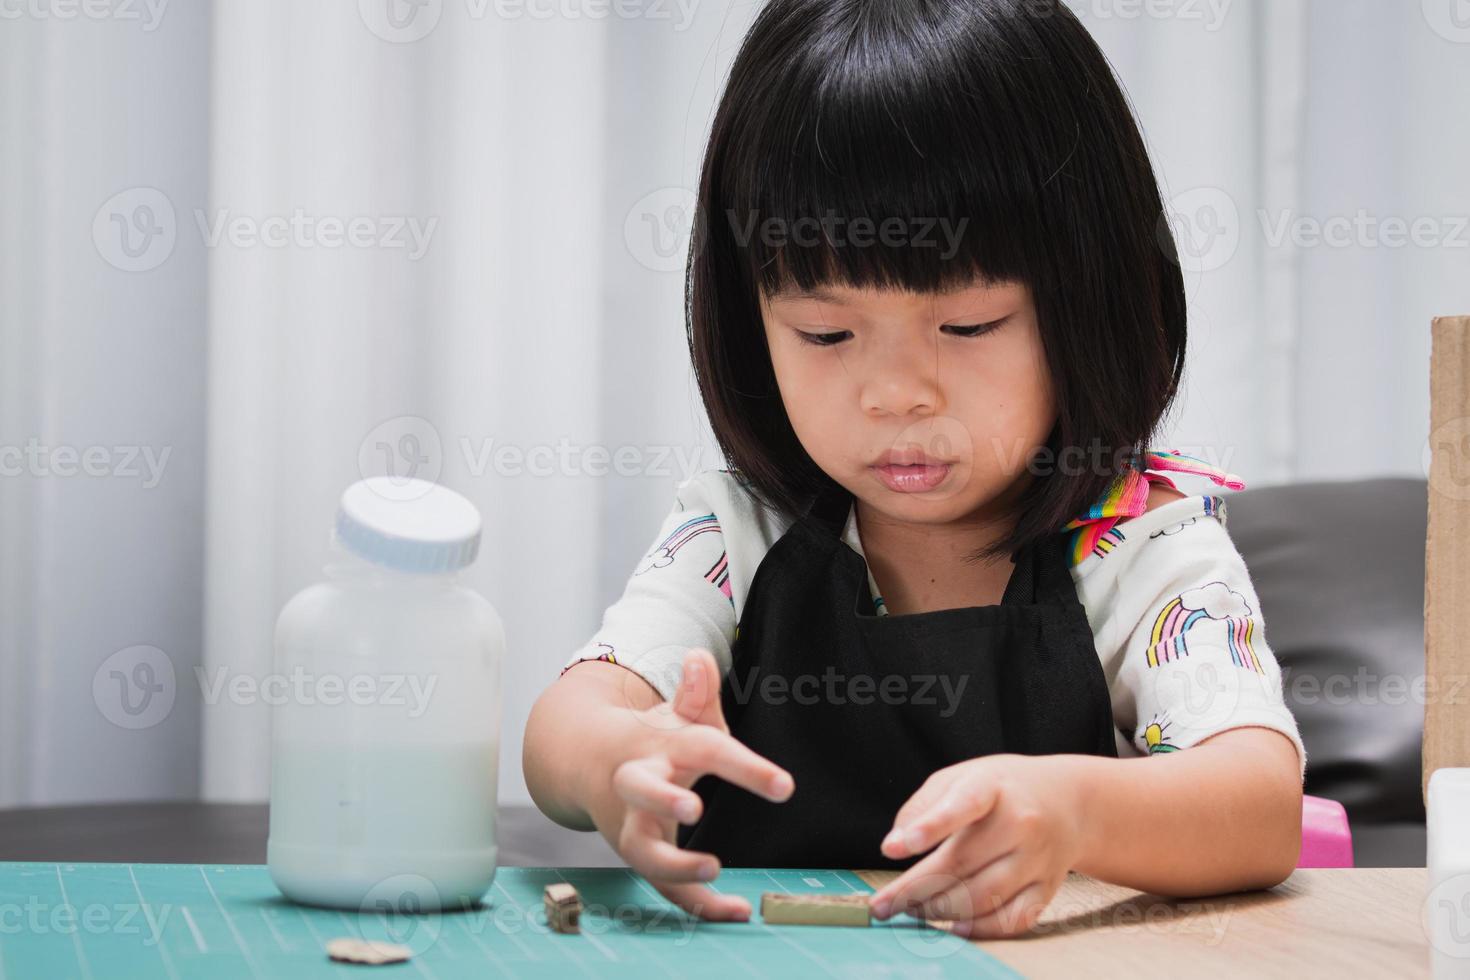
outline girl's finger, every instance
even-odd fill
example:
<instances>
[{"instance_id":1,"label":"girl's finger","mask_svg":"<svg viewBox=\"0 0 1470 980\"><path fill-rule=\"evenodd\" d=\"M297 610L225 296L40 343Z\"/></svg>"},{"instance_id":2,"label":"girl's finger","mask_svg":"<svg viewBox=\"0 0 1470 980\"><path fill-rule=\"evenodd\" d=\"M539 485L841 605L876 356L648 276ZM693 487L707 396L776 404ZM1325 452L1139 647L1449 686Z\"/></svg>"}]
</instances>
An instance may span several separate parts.
<instances>
[{"instance_id":1,"label":"girl's finger","mask_svg":"<svg viewBox=\"0 0 1470 980\"><path fill-rule=\"evenodd\" d=\"M653 816L645 811L631 811L625 820L619 839L619 852L632 869L651 881L656 880L671 882L699 882L712 880L719 874L719 860L712 854L682 849L666 839L664 828Z\"/></svg>"},{"instance_id":2,"label":"girl's finger","mask_svg":"<svg viewBox=\"0 0 1470 980\"><path fill-rule=\"evenodd\" d=\"M877 900L890 897L889 891L905 888L905 877L947 872L963 878L972 875L1021 846L1022 838L1008 808L998 807L985 819L969 825L950 837L947 844L933 851L876 894L872 906L876 912ZM951 850L944 850L949 843L953 845Z\"/></svg>"},{"instance_id":3,"label":"girl's finger","mask_svg":"<svg viewBox=\"0 0 1470 980\"><path fill-rule=\"evenodd\" d=\"M721 680L716 659L710 651L704 648L691 648L686 652L682 662L682 679L673 697L673 710L679 716L691 722L708 725L724 731L728 731L720 698Z\"/></svg>"},{"instance_id":4,"label":"girl's finger","mask_svg":"<svg viewBox=\"0 0 1470 980\"><path fill-rule=\"evenodd\" d=\"M684 773L695 775L712 774L773 802L783 802L794 790L794 780L788 772L756 753L732 736L707 726L694 726L679 733L668 753L673 765Z\"/></svg>"},{"instance_id":5,"label":"girl's finger","mask_svg":"<svg viewBox=\"0 0 1470 980\"><path fill-rule=\"evenodd\" d=\"M971 839L978 831L964 831L951 837L898 877L875 892L869 904L874 915L881 919L918 904L961 883L1004 855L983 855L971 847Z\"/></svg>"},{"instance_id":6,"label":"girl's finger","mask_svg":"<svg viewBox=\"0 0 1470 980\"><path fill-rule=\"evenodd\" d=\"M991 915L975 919L968 923L956 922L953 930L955 934L974 939L1004 938L1021 934L1032 928L1039 919L1057 887L1038 881L1023 889L1011 900Z\"/></svg>"},{"instance_id":7,"label":"girl's finger","mask_svg":"<svg viewBox=\"0 0 1470 980\"><path fill-rule=\"evenodd\" d=\"M738 896L718 893L704 886L687 884L673 884L654 881L650 883L663 895L676 905L692 915L711 921L748 921L751 914L751 905L747 900Z\"/></svg>"},{"instance_id":8,"label":"girl's finger","mask_svg":"<svg viewBox=\"0 0 1470 980\"><path fill-rule=\"evenodd\" d=\"M956 780L954 774L948 768L939 770L928 777L925 781L905 802L895 816L893 827L905 826L919 815L932 807Z\"/></svg>"},{"instance_id":9,"label":"girl's finger","mask_svg":"<svg viewBox=\"0 0 1470 980\"><path fill-rule=\"evenodd\" d=\"M622 764L614 771L613 784L616 791L627 804L635 809L646 811L663 820L692 824L698 821L702 808L702 801L697 794L672 782L673 766L665 757L630 760Z\"/></svg>"},{"instance_id":10,"label":"girl's finger","mask_svg":"<svg viewBox=\"0 0 1470 980\"><path fill-rule=\"evenodd\" d=\"M954 921L969 921L992 915L1012 899L1025 887L1036 880L1035 870L1022 852L1013 852L988 864L978 872L944 890L916 900L916 911L925 918Z\"/></svg>"},{"instance_id":11,"label":"girl's finger","mask_svg":"<svg viewBox=\"0 0 1470 980\"><path fill-rule=\"evenodd\" d=\"M892 859L900 859L924 852L968 825L982 821L993 811L1000 799L1001 793L999 785L994 780L969 778L958 780L931 806L905 823L896 825L882 843L881 852Z\"/></svg>"}]
</instances>

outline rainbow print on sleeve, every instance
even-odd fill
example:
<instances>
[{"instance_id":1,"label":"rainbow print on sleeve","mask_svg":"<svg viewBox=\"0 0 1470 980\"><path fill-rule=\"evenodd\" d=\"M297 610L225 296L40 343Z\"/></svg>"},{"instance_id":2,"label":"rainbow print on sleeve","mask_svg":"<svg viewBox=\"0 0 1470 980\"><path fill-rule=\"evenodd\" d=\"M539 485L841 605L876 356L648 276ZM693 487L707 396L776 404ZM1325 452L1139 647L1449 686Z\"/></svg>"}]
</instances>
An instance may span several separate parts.
<instances>
[{"instance_id":1,"label":"rainbow print on sleeve","mask_svg":"<svg viewBox=\"0 0 1470 980\"><path fill-rule=\"evenodd\" d=\"M634 574L640 575L657 568L663 568L672 564L678 551L702 534L722 534L722 528L715 514L709 513L685 521L676 528L651 552L647 555ZM734 603L729 571L728 552L722 551L716 561L708 568L703 577L720 591L733 607Z\"/></svg>"},{"instance_id":2,"label":"rainbow print on sleeve","mask_svg":"<svg viewBox=\"0 0 1470 980\"><path fill-rule=\"evenodd\" d=\"M729 569L728 552L722 552L715 564L705 573L705 579L718 588L732 604L732 608L734 604Z\"/></svg>"},{"instance_id":3,"label":"rainbow print on sleeve","mask_svg":"<svg viewBox=\"0 0 1470 980\"><path fill-rule=\"evenodd\" d=\"M1243 596L1219 581L1182 593L1169 601L1160 612L1154 623L1147 652L1147 666L1152 668L1188 655L1188 630L1200 621L1222 621L1225 625L1231 659L1234 664L1257 673L1265 673L1251 643L1255 624L1250 607Z\"/></svg>"},{"instance_id":4,"label":"rainbow print on sleeve","mask_svg":"<svg viewBox=\"0 0 1470 980\"><path fill-rule=\"evenodd\" d=\"M676 553L687 544L702 534L711 533L720 534L722 529L715 515L711 513L689 519L677 527L652 551L648 554L635 574L642 574L655 568L663 568L673 563Z\"/></svg>"}]
</instances>

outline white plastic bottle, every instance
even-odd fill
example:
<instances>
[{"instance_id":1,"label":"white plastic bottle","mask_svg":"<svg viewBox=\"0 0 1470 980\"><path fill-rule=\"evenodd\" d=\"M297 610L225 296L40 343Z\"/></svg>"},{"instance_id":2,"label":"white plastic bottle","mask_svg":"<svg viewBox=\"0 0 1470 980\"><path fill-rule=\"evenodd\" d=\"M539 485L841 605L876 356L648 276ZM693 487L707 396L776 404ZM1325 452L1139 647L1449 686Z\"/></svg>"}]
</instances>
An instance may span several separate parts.
<instances>
[{"instance_id":1,"label":"white plastic bottle","mask_svg":"<svg viewBox=\"0 0 1470 980\"><path fill-rule=\"evenodd\" d=\"M443 487L421 481L373 478L349 486L341 498L333 541L340 560L326 569L326 580L295 595L280 613L276 631L268 866L274 882L291 900L357 910L384 899L398 909L405 894L422 911L473 904L491 887L497 864L495 818L501 708L499 675L504 639L500 618L484 598L457 583L456 574L478 554L481 517L469 500Z\"/></svg>"}]
</instances>

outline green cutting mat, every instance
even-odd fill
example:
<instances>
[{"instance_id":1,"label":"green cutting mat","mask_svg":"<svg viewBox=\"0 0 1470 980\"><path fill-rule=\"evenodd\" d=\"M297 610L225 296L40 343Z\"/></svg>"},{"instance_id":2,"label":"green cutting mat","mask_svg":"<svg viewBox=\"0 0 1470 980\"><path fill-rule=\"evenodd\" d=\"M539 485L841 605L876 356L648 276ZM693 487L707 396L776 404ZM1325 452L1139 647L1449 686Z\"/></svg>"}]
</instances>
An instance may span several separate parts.
<instances>
[{"instance_id":1,"label":"green cutting mat","mask_svg":"<svg viewBox=\"0 0 1470 980\"><path fill-rule=\"evenodd\" d=\"M439 914L347 913L297 906L282 899L263 866L0 863L0 980L207 978L418 977L434 980L504 976L700 977L796 974L811 977L1014 977L1018 975L974 945L906 917L865 929L766 925L759 921L759 895L766 891L845 893L871 891L854 873L825 870L725 869L713 887L750 898L756 911L751 923L708 923L685 916L635 874L623 869L501 868L481 909ZM376 967L332 963L324 953L325 942L342 935L399 941L417 953L408 963ZM566 880L577 886L585 904L581 936L549 933L542 910L541 891L547 883Z\"/></svg>"}]
</instances>

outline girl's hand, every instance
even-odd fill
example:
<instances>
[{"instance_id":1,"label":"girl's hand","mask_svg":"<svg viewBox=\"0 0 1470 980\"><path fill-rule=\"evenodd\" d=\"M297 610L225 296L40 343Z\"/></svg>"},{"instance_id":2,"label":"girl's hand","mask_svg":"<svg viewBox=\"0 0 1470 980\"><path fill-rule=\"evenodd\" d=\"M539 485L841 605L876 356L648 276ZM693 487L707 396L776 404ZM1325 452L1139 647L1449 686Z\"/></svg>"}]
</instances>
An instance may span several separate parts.
<instances>
[{"instance_id":1,"label":"girl's hand","mask_svg":"<svg viewBox=\"0 0 1470 980\"><path fill-rule=\"evenodd\" d=\"M722 712L718 666L711 652L696 648L685 653L681 683L673 700L637 712L648 736L612 771L613 801L605 811L591 813L594 823L633 870L644 876L661 894L696 917L720 920L748 920L751 904L741 897L716 893L698 883L717 877L721 865L713 854L683 850L675 844L677 824L695 824L702 814L702 800L690 787L705 774L712 774L776 803L788 799L794 790L793 777L731 736Z\"/></svg>"},{"instance_id":2,"label":"girl's hand","mask_svg":"<svg viewBox=\"0 0 1470 980\"><path fill-rule=\"evenodd\" d=\"M953 921L955 934L979 938L1001 938L1030 930L1084 851L1081 781L1068 756L1033 756L999 754L966 761L935 772L898 812L893 829L883 842L882 853L895 860L934 850L874 895L869 907L880 920L904 910L927 918Z\"/></svg>"}]
</instances>

